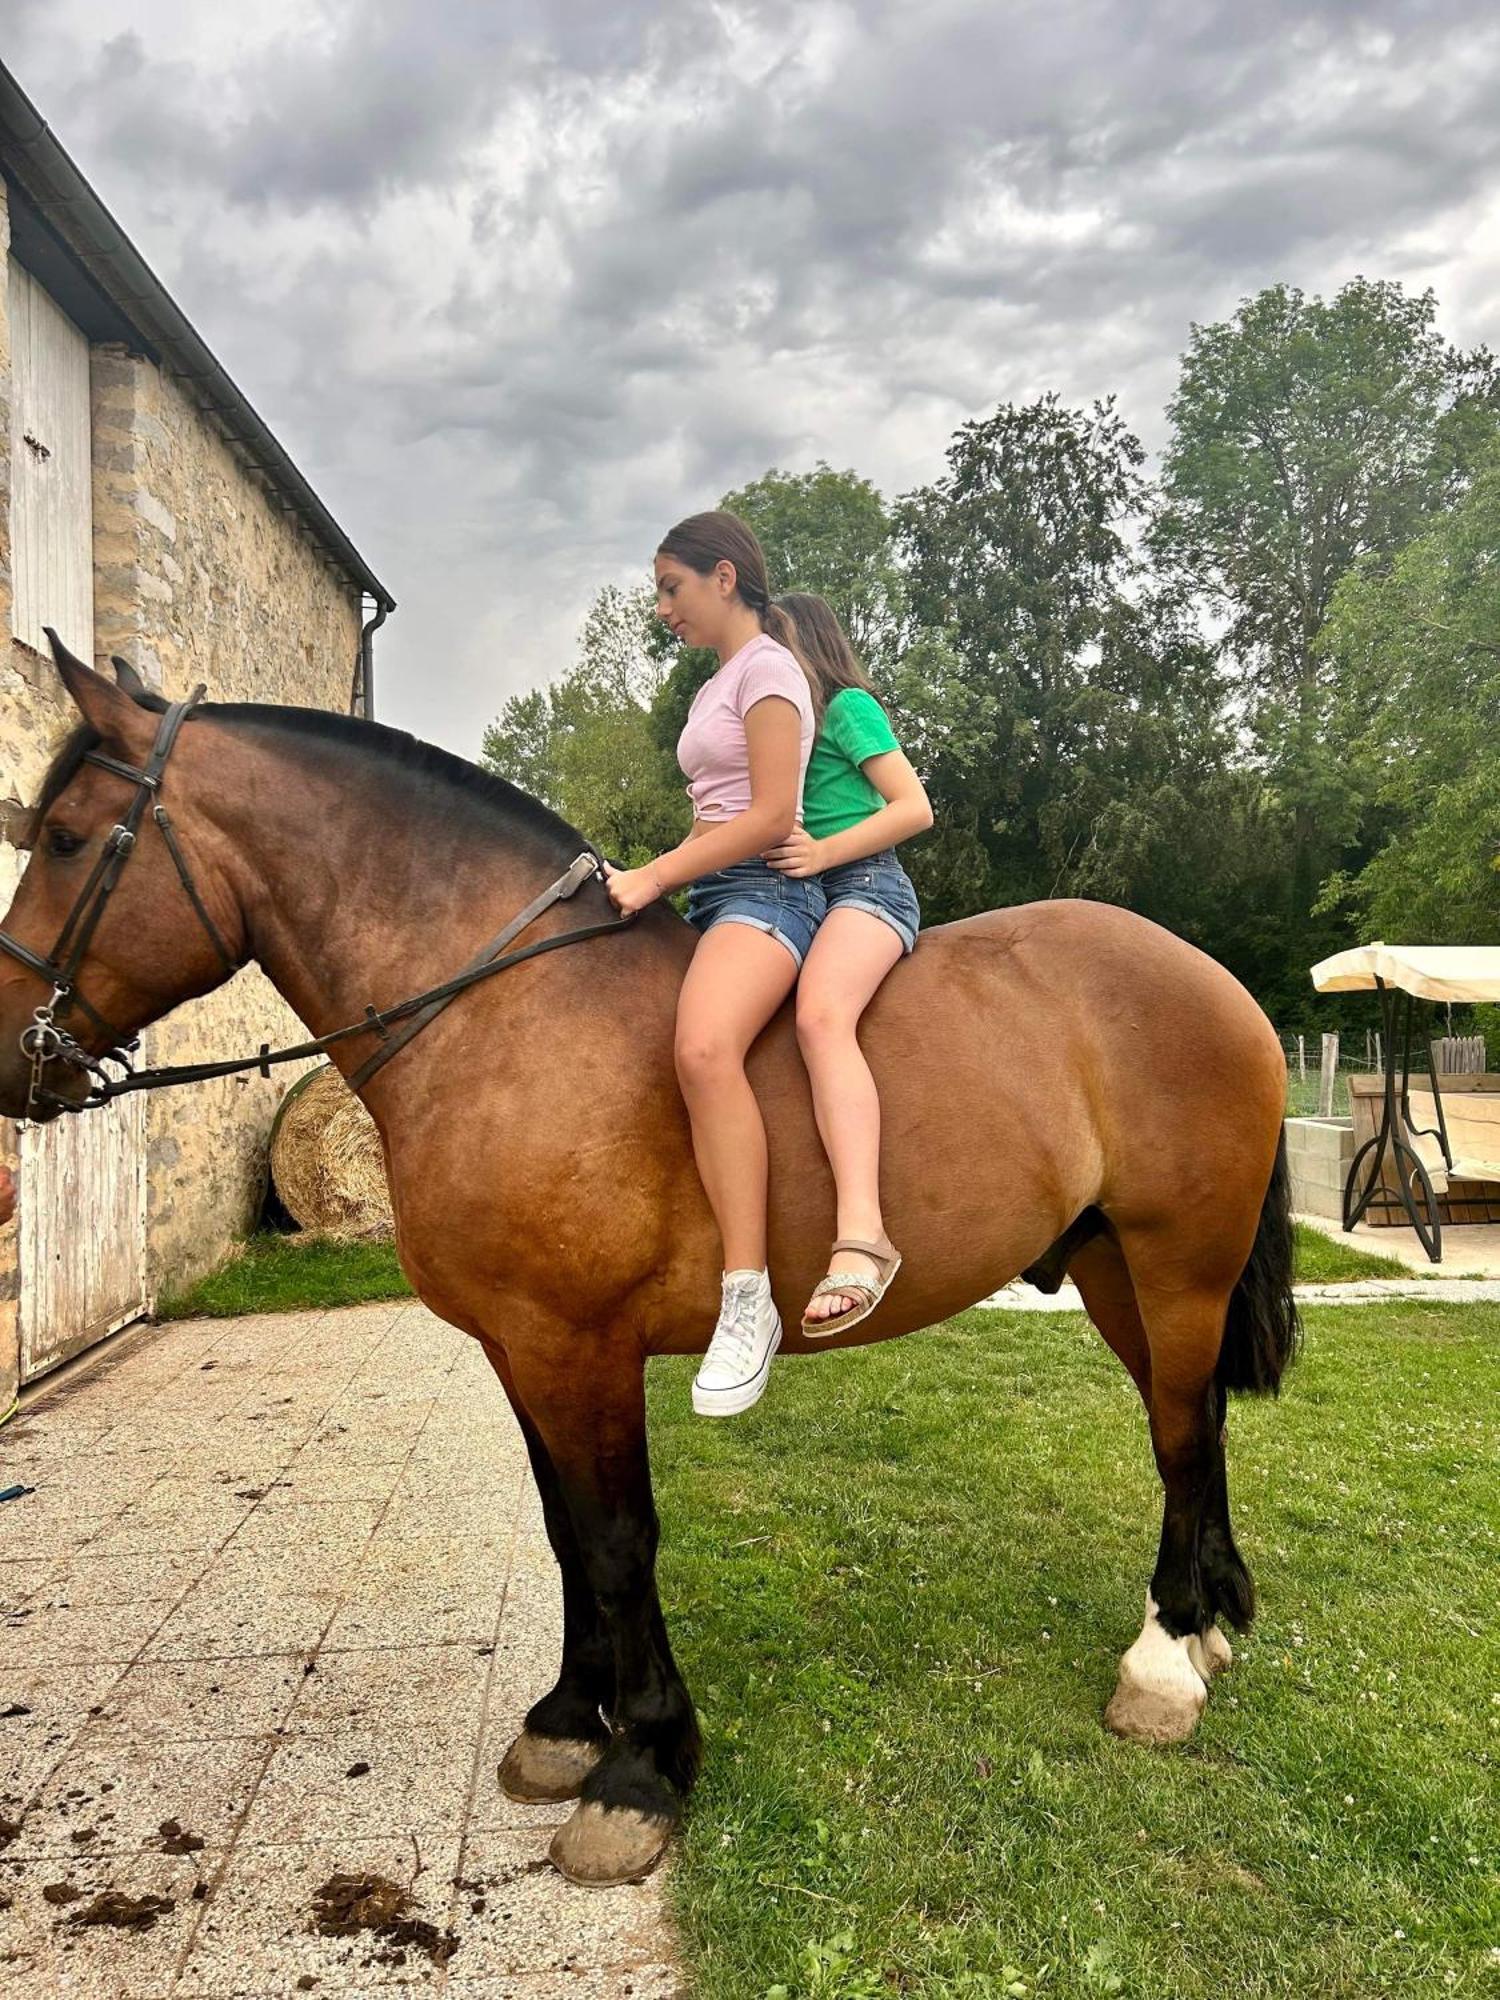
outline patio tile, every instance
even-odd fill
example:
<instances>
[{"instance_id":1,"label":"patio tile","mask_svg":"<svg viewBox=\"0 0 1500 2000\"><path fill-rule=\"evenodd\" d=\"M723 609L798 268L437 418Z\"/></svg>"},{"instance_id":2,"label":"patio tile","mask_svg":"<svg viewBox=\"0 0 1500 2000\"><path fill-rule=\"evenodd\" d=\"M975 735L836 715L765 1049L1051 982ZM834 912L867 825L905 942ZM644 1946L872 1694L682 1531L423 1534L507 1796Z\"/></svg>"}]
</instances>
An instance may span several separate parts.
<instances>
[{"instance_id":1,"label":"patio tile","mask_svg":"<svg viewBox=\"0 0 1500 2000\"><path fill-rule=\"evenodd\" d=\"M93 1554L85 1549L60 1562L44 1563L45 1578L36 1598L39 1606L124 1605L175 1601L197 1580L211 1556L208 1550L188 1550L146 1554Z\"/></svg>"},{"instance_id":2,"label":"patio tile","mask_svg":"<svg viewBox=\"0 0 1500 2000\"><path fill-rule=\"evenodd\" d=\"M437 1534L461 1545L466 1539L487 1542L498 1535L509 1537L524 1476L520 1464L499 1469L495 1482L481 1491L461 1492L450 1489L445 1481L431 1474L417 1485L408 1487L406 1481L380 1522L381 1534L422 1538Z\"/></svg>"},{"instance_id":3,"label":"patio tile","mask_svg":"<svg viewBox=\"0 0 1500 2000\"><path fill-rule=\"evenodd\" d=\"M12 1558L0 1561L0 1618L6 1618L27 1605L38 1590L54 1572L54 1565L44 1557L22 1561Z\"/></svg>"},{"instance_id":4,"label":"patio tile","mask_svg":"<svg viewBox=\"0 0 1500 2000\"><path fill-rule=\"evenodd\" d=\"M168 1606L160 1601L120 1605L98 1604L62 1605L26 1610L0 1627L0 1679L29 1664L127 1662L135 1657L166 1615Z\"/></svg>"},{"instance_id":5,"label":"patio tile","mask_svg":"<svg viewBox=\"0 0 1500 2000\"><path fill-rule=\"evenodd\" d=\"M189 1741L136 1740L105 1732L86 1731L47 1780L28 1810L6 1855L14 1857L162 1851L162 1822L173 1821L214 1848L226 1846L255 1791L268 1750L265 1739L239 1737Z\"/></svg>"},{"instance_id":6,"label":"patio tile","mask_svg":"<svg viewBox=\"0 0 1500 2000\"><path fill-rule=\"evenodd\" d=\"M665 1958L660 1869L644 1883L607 1890L580 1890L563 1883L546 1860L546 1829L534 1833L471 1831L466 1840L450 1925L462 1938L461 1952L451 1961L455 1979L473 1980L514 1974L568 1974L577 1969L649 1965Z\"/></svg>"},{"instance_id":7,"label":"patio tile","mask_svg":"<svg viewBox=\"0 0 1500 2000\"><path fill-rule=\"evenodd\" d=\"M8 1991L20 2000L54 1996L63 2000L159 2000L171 1987L174 1970L202 1907L192 1894L196 1884L210 1875L219 1858L206 1852L183 1856L144 1853L125 1856L0 1860L0 1891L11 1900L0 1912L0 1965L4 1966ZM107 1888L135 1897L160 1896L172 1905L145 1928L92 1925L76 1921ZM42 1894L48 1885L69 1885L81 1893L66 1902L53 1902Z\"/></svg>"},{"instance_id":8,"label":"patio tile","mask_svg":"<svg viewBox=\"0 0 1500 2000\"><path fill-rule=\"evenodd\" d=\"M468 1644L437 1646L424 1644L385 1649L320 1653L313 1672L302 1677L284 1726L293 1733L362 1725L397 1734L422 1729L468 1731L471 1742L479 1729L491 1663L489 1652Z\"/></svg>"},{"instance_id":9,"label":"patio tile","mask_svg":"<svg viewBox=\"0 0 1500 2000\"><path fill-rule=\"evenodd\" d=\"M287 1466L265 1497L264 1505L282 1507L306 1503L344 1503L368 1501L385 1502L394 1491L402 1468L403 1460L373 1462L351 1461L330 1453L316 1459L300 1452Z\"/></svg>"},{"instance_id":10,"label":"patio tile","mask_svg":"<svg viewBox=\"0 0 1500 2000\"><path fill-rule=\"evenodd\" d=\"M669 1964L608 1967L536 1975L504 1974L472 1981L450 1977L443 1991L457 2000L687 2000L682 1974Z\"/></svg>"},{"instance_id":11,"label":"patio tile","mask_svg":"<svg viewBox=\"0 0 1500 2000\"><path fill-rule=\"evenodd\" d=\"M94 1734L184 1741L249 1736L268 1737L283 1725L290 1704L303 1683L307 1655L298 1652L242 1658L141 1660L130 1666L90 1705L90 1728Z\"/></svg>"},{"instance_id":12,"label":"patio tile","mask_svg":"<svg viewBox=\"0 0 1500 2000\"><path fill-rule=\"evenodd\" d=\"M282 1500L280 1487L267 1490L264 1504L255 1508L226 1547L236 1550L254 1548L289 1550L304 1546L320 1546L333 1551L360 1551L381 1515L383 1503L379 1500L315 1501Z\"/></svg>"},{"instance_id":13,"label":"patio tile","mask_svg":"<svg viewBox=\"0 0 1500 2000\"><path fill-rule=\"evenodd\" d=\"M90 1667L41 1665L33 1662L0 1673L0 1810L12 1819L65 1756L77 1735L90 1722L92 1709L105 1699L123 1670L115 1663Z\"/></svg>"},{"instance_id":14,"label":"patio tile","mask_svg":"<svg viewBox=\"0 0 1500 2000\"><path fill-rule=\"evenodd\" d=\"M409 1645L421 1640L445 1645L461 1642L488 1643L493 1638L503 1599L504 1577L499 1576L480 1585L462 1579L418 1578L407 1584L372 1585L368 1579L356 1579L323 1641L331 1651Z\"/></svg>"},{"instance_id":15,"label":"patio tile","mask_svg":"<svg viewBox=\"0 0 1500 2000\"><path fill-rule=\"evenodd\" d=\"M209 1659L311 1651L319 1642L340 1600L337 1589L304 1593L271 1591L260 1598L222 1589L208 1589L199 1584L174 1608L143 1650L143 1658L162 1660Z\"/></svg>"},{"instance_id":16,"label":"patio tile","mask_svg":"<svg viewBox=\"0 0 1500 2000\"><path fill-rule=\"evenodd\" d=\"M321 1935L314 1926L314 1892L336 1874L370 1871L411 1889L411 1916L445 1929L458 1850L457 1839L429 1838L420 1841L420 1873L412 1842L402 1835L367 1841L342 1838L330 1842L261 1846L241 1842L204 1908L198 1932L173 1996L263 1993L285 1997L294 1993L301 1976L314 1978L317 1991L385 1991L391 1987L429 1991L437 1968L418 1950L396 1948L366 1930L345 1937Z\"/></svg>"},{"instance_id":17,"label":"patio tile","mask_svg":"<svg viewBox=\"0 0 1500 2000\"><path fill-rule=\"evenodd\" d=\"M174 1550L218 1547L243 1521L256 1502L240 1498L229 1487L167 1477L160 1478L144 1498L134 1503L95 1540L93 1553L153 1553Z\"/></svg>"},{"instance_id":18,"label":"patio tile","mask_svg":"<svg viewBox=\"0 0 1500 2000\"><path fill-rule=\"evenodd\" d=\"M373 1839L389 1834L458 1834L462 1826L473 1762L478 1715L471 1725L398 1731L381 1718L289 1734L278 1741L246 1820L242 1838L250 1845L304 1840Z\"/></svg>"}]
</instances>

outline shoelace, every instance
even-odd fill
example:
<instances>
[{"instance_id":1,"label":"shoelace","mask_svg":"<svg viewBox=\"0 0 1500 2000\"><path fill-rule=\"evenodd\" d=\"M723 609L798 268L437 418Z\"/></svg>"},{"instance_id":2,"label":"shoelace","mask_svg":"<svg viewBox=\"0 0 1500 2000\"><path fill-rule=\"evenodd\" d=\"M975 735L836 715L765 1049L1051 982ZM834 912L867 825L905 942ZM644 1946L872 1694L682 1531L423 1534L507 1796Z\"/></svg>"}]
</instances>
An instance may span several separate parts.
<instances>
[{"instance_id":1,"label":"shoelace","mask_svg":"<svg viewBox=\"0 0 1500 2000\"><path fill-rule=\"evenodd\" d=\"M758 1284L742 1280L739 1284L724 1284L720 1318L705 1359L705 1365L716 1362L742 1369L754 1348L758 1317L756 1306Z\"/></svg>"}]
</instances>

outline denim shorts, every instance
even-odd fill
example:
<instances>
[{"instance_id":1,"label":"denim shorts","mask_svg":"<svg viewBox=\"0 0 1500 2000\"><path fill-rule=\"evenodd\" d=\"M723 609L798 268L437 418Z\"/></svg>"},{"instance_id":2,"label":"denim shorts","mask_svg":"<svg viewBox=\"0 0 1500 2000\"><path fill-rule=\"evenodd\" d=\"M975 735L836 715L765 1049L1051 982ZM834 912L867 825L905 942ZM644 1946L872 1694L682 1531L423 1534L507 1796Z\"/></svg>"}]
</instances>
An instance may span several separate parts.
<instances>
[{"instance_id":1,"label":"denim shorts","mask_svg":"<svg viewBox=\"0 0 1500 2000\"><path fill-rule=\"evenodd\" d=\"M920 925L920 909L916 892L893 847L872 855L827 869L816 879L822 882L828 913L838 908L862 910L888 923L902 939L904 954L913 951Z\"/></svg>"},{"instance_id":2,"label":"denim shorts","mask_svg":"<svg viewBox=\"0 0 1500 2000\"><path fill-rule=\"evenodd\" d=\"M763 931L784 945L800 969L827 908L820 877L795 879L776 870L758 856L700 878L689 886L687 920L703 934L720 922L736 922Z\"/></svg>"}]
</instances>

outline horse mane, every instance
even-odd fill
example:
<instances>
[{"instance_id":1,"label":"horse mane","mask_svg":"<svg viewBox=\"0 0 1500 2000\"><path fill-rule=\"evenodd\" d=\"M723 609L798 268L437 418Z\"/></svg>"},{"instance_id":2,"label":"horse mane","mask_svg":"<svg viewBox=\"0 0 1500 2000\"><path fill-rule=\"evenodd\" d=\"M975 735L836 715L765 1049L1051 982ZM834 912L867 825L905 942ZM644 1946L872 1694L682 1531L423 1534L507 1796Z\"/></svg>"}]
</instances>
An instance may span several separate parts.
<instances>
[{"instance_id":1,"label":"horse mane","mask_svg":"<svg viewBox=\"0 0 1500 2000\"><path fill-rule=\"evenodd\" d=\"M421 802L440 812L460 802L477 809L480 817L500 816L506 831L576 853L586 844L577 830L551 809L504 778L443 749L382 723L322 709L260 703L205 703L188 718L188 727L198 718L268 732L308 747L338 746L357 759L367 759L372 777L383 767L414 782ZM22 846L28 846L47 811L79 771L88 752L101 744L101 735L91 724L79 722L54 756L23 830ZM134 697L140 707L159 713L167 704L158 696Z\"/></svg>"}]
</instances>

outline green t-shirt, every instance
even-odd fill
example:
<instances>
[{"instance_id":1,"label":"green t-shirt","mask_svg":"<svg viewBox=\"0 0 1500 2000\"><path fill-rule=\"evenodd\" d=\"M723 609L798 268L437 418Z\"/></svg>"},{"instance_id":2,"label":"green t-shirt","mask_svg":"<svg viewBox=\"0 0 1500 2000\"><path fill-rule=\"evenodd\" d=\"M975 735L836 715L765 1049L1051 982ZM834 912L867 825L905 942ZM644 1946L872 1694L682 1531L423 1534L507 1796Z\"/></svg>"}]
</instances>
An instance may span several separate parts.
<instances>
[{"instance_id":1,"label":"green t-shirt","mask_svg":"<svg viewBox=\"0 0 1500 2000\"><path fill-rule=\"evenodd\" d=\"M818 840L857 824L887 803L860 767L870 758L900 748L882 706L874 696L857 686L841 689L829 703L808 764L804 786L803 819L807 834Z\"/></svg>"}]
</instances>

